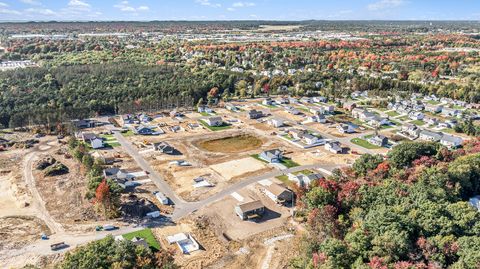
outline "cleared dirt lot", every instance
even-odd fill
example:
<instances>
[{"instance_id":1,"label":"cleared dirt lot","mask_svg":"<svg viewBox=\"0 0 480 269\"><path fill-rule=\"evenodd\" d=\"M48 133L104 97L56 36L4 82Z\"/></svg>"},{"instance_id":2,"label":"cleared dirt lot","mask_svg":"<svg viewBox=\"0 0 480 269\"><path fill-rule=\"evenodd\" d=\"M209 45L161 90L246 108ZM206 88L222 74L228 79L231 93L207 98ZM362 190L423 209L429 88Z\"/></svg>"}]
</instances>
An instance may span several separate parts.
<instances>
[{"instance_id":1,"label":"cleared dirt lot","mask_svg":"<svg viewBox=\"0 0 480 269\"><path fill-rule=\"evenodd\" d=\"M236 193L245 198L244 201L260 199L266 208L266 214L260 219L256 221L243 221L238 217L234 211L235 206L241 202L231 196L229 196L203 209L198 213L201 215L203 214L219 221L223 227L225 227L224 233L230 238L234 240L243 240L248 238L253 235L267 231L274 228L285 226L290 215L288 208L278 205L264 195L259 192L257 185L252 185Z\"/></svg>"},{"instance_id":2,"label":"cleared dirt lot","mask_svg":"<svg viewBox=\"0 0 480 269\"><path fill-rule=\"evenodd\" d=\"M238 177L245 174L255 172L259 170L268 169L264 164L255 159L250 157L244 158L226 162L210 166L211 168L228 180Z\"/></svg>"},{"instance_id":3,"label":"cleared dirt lot","mask_svg":"<svg viewBox=\"0 0 480 269\"><path fill-rule=\"evenodd\" d=\"M0 218L0 236L3 240L0 240L0 249L15 249L20 248L30 243L39 239L42 233L50 234L50 231L43 221L35 217L25 216L12 216Z\"/></svg>"},{"instance_id":4,"label":"cleared dirt lot","mask_svg":"<svg viewBox=\"0 0 480 269\"><path fill-rule=\"evenodd\" d=\"M214 152L229 153L234 153L243 152L255 149L262 146L263 143L262 140L252 135L245 134L241 135L210 140L201 141L195 144L201 149Z\"/></svg>"}]
</instances>

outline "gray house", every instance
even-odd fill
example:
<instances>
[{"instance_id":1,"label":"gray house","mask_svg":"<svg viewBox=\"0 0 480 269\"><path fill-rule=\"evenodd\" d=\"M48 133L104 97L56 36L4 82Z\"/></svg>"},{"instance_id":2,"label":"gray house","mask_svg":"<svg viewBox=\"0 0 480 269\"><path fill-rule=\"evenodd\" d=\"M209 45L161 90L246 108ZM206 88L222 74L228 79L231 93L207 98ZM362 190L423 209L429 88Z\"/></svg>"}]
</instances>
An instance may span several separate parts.
<instances>
[{"instance_id":1,"label":"gray house","mask_svg":"<svg viewBox=\"0 0 480 269\"><path fill-rule=\"evenodd\" d=\"M277 149L272 149L274 150L263 151L259 156L260 158L270 163L277 163L281 162L282 158L282 153L281 151Z\"/></svg>"},{"instance_id":2,"label":"gray house","mask_svg":"<svg viewBox=\"0 0 480 269\"><path fill-rule=\"evenodd\" d=\"M159 142L161 143L155 143L153 144L154 150L158 151L162 153L169 154L174 154L175 152L175 148L168 144L169 143L163 142Z\"/></svg>"},{"instance_id":3,"label":"gray house","mask_svg":"<svg viewBox=\"0 0 480 269\"><path fill-rule=\"evenodd\" d=\"M383 135L377 135L375 136L369 137L367 141L372 144L378 146L382 147L387 145L388 143L388 138Z\"/></svg>"},{"instance_id":4,"label":"gray house","mask_svg":"<svg viewBox=\"0 0 480 269\"><path fill-rule=\"evenodd\" d=\"M256 119L260 118L264 116L262 111L260 111L253 109L248 112L249 119Z\"/></svg>"},{"instance_id":5,"label":"gray house","mask_svg":"<svg viewBox=\"0 0 480 269\"><path fill-rule=\"evenodd\" d=\"M265 207L261 201L260 200L257 200L249 202L237 205L234 209L236 214L243 220L255 218L259 218L263 215L265 211Z\"/></svg>"}]
</instances>

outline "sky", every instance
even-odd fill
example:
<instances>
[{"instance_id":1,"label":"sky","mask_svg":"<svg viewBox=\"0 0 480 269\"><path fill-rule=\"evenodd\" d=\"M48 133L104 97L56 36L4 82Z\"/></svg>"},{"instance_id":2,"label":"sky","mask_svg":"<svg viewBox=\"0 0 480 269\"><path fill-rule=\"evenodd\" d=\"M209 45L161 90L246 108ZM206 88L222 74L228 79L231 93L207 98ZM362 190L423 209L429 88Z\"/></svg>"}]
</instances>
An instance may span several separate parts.
<instances>
[{"instance_id":1,"label":"sky","mask_svg":"<svg viewBox=\"0 0 480 269\"><path fill-rule=\"evenodd\" d=\"M137 21L160 20L288 20L292 21L313 19L318 20L476 20L480 20L480 0L248 0L244 1L234 0L0 0L0 21L26 21L35 20L39 21L52 20L96 20L100 21L111 20L128 20Z\"/></svg>"}]
</instances>

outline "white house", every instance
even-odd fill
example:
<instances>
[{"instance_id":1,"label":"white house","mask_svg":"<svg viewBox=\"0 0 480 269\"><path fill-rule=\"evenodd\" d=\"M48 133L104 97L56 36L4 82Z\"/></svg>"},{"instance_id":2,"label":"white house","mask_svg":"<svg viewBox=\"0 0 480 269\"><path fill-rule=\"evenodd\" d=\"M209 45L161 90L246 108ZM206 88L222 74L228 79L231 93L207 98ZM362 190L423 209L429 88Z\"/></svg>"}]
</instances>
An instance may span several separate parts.
<instances>
[{"instance_id":1,"label":"white house","mask_svg":"<svg viewBox=\"0 0 480 269\"><path fill-rule=\"evenodd\" d=\"M354 133L355 131L353 127L351 125L347 124L342 124L337 126L337 130L341 133Z\"/></svg>"},{"instance_id":2,"label":"white house","mask_svg":"<svg viewBox=\"0 0 480 269\"><path fill-rule=\"evenodd\" d=\"M323 177L321 174L317 173L313 173L306 175L302 173L294 174L290 173L289 175L288 173L288 179L297 183L298 186L307 187L314 181L322 179Z\"/></svg>"},{"instance_id":3,"label":"white house","mask_svg":"<svg viewBox=\"0 0 480 269\"><path fill-rule=\"evenodd\" d=\"M408 115L411 120L423 120L425 116L424 115L423 113L416 111L412 111L414 112L410 112L409 115Z\"/></svg>"},{"instance_id":4,"label":"white house","mask_svg":"<svg viewBox=\"0 0 480 269\"><path fill-rule=\"evenodd\" d=\"M265 194L267 196L275 202L277 203L284 204L284 203L292 201L293 197L293 192L282 186L278 184L274 183L271 183L273 184L264 187L263 191Z\"/></svg>"},{"instance_id":5,"label":"white house","mask_svg":"<svg viewBox=\"0 0 480 269\"><path fill-rule=\"evenodd\" d=\"M272 118L268 120L268 124L276 128L280 128L280 127L284 126L284 121L282 119L276 118Z\"/></svg>"},{"instance_id":6,"label":"white house","mask_svg":"<svg viewBox=\"0 0 480 269\"><path fill-rule=\"evenodd\" d=\"M96 137L92 139L91 138L90 143L92 148L95 149L103 148L104 147L103 140L100 138Z\"/></svg>"},{"instance_id":7,"label":"white house","mask_svg":"<svg viewBox=\"0 0 480 269\"><path fill-rule=\"evenodd\" d=\"M213 116L215 117L209 117L205 119L204 118L205 123L206 123L210 126L221 126L223 125L223 121L221 117L217 116Z\"/></svg>"},{"instance_id":8,"label":"white house","mask_svg":"<svg viewBox=\"0 0 480 269\"><path fill-rule=\"evenodd\" d=\"M304 133L302 140L308 145L314 145L318 144L319 145L325 143L324 139L318 137L307 133L305 135Z\"/></svg>"},{"instance_id":9,"label":"white house","mask_svg":"<svg viewBox=\"0 0 480 269\"><path fill-rule=\"evenodd\" d=\"M267 98L263 100L262 103L264 105L274 105L274 102L271 98Z\"/></svg>"}]
</instances>

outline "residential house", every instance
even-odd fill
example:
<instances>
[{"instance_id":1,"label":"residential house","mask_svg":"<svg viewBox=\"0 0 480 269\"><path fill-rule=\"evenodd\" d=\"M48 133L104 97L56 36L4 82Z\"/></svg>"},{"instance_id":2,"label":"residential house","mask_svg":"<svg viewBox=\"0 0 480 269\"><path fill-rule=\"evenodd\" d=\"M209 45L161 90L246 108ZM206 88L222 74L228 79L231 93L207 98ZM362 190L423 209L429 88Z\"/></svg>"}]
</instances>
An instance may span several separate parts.
<instances>
[{"instance_id":1,"label":"residential house","mask_svg":"<svg viewBox=\"0 0 480 269\"><path fill-rule=\"evenodd\" d=\"M226 109L231 111L235 112L239 111L239 108L233 104L229 103L228 102L225 106Z\"/></svg>"},{"instance_id":2,"label":"residential house","mask_svg":"<svg viewBox=\"0 0 480 269\"><path fill-rule=\"evenodd\" d=\"M96 137L90 140L90 144L93 149L97 149L105 147L104 146L103 139L98 137Z\"/></svg>"},{"instance_id":3,"label":"residential house","mask_svg":"<svg viewBox=\"0 0 480 269\"><path fill-rule=\"evenodd\" d=\"M288 104L290 103L289 99L284 97L280 97L280 98L275 99L275 103L279 105Z\"/></svg>"},{"instance_id":4,"label":"residential house","mask_svg":"<svg viewBox=\"0 0 480 269\"><path fill-rule=\"evenodd\" d=\"M95 127L95 121L88 119L75 119L77 120L72 120L71 122L74 127L78 129L90 128Z\"/></svg>"},{"instance_id":5,"label":"residential house","mask_svg":"<svg viewBox=\"0 0 480 269\"><path fill-rule=\"evenodd\" d=\"M326 97L322 96L315 96L317 97L313 97L313 101L319 103L325 103L329 100Z\"/></svg>"},{"instance_id":6,"label":"residential house","mask_svg":"<svg viewBox=\"0 0 480 269\"><path fill-rule=\"evenodd\" d=\"M311 107L309 110L312 114L317 115L322 115L326 112L325 111L323 107Z\"/></svg>"},{"instance_id":7,"label":"residential house","mask_svg":"<svg viewBox=\"0 0 480 269\"><path fill-rule=\"evenodd\" d=\"M256 119L260 118L264 116L262 111L258 111L254 109L248 112L248 115L249 119Z\"/></svg>"},{"instance_id":8,"label":"residential house","mask_svg":"<svg viewBox=\"0 0 480 269\"><path fill-rule=\"evenodd\" d=\"M439 120L437 118L431 117L425 117L424 120L428 125L435 126L439 124Z\"/></svg>"},{"instance_id":9,"label":"residential house","mask_svg":"<svg viewBox=\"0 0 480 269\"><path fill-rule=\"evenodd\" d=\"M309 103L313 103L313 102L312 98L308 97L302 97L300 100L300 102L305 103L303 104Z\"/></svg>"},{"instance_id":10,"label":"residential house","mask_svg":"<svg viewBox=\"0 0 480 269\"><path fill-rule=\"evenodd\" d=\"M412 111L414 112L410 112L409 115L408 115L411 120L423 120L425 116L423 113L416 111Z\"/></svg>"},{"instance_id":11,"label":"residential house","mask_svg":"<svg viewBox=\"0 0 480 269\"><path fill-rule=\"evenodd\" d=\"M355 131L353 127L351 125L347 124L341 124L337 126L337 130L341 133L354 133Z\"/></svg>"},{"instance_id":12,"label":"residential house","mask_svg":"<svg viewBox=\"0 0 480 269\"><path fill-rule=\"evenodd\" d=\"M280 128L280 127L284 126L284 121L282 119L276 118L272 118L268 120L268 124L276 128Z\"/></svg>"},{"instance_id":13,"label":"residential house","mask_svg":"<svg viewBox=\"0 0 480 269\"><path fill-rule=\"evenodd\" d=\"M133 132L138 135L152 135L154 132L152 128L147 126L141 125L134 128Z\"/></svg>"},{"instance_id":14,"label":"residential house","mask_svg":"<svg viewBox=\"0 0 480 269\"><path fill-rule=\"evenodd\" d=\"M323 109L323 113L328 113L333 114L335 111L335 106L326 104L319 104L318 106Z\"/></svg>"},{"instance_id":15,"label":"residential house","mask_svg":"<svg viewBox=\"0 0 480 269\"><path fill-rule=\"evenodd\" d=\"M269 106L274 105L274 101L270 98L265 98L262 102L263 105L267 105Z\"/></svg>"},{"instance_id":16,"label":"residential house","mask_svg":"<svg viewBox=\"0 0 480 269\"><path fill-rule=\"evenodd\" d=\"M326 117L322 114L318 115L310 116L307 118L307 122L312 122L325 123L327 122Z\"/></svg>"},{"instance_id":17,"label":"residential house","mask_svg":"<svg viewBox=\"0 0 480 269\"><path fill-rule=\"evenodd\" d=\"M241 218L239 219L244 220L256 218L261 218L265 211L265 207L261 201L259 200L256 200L244 203L238 205L234 207L235 213Z\"/></svg>"},{"instance_id":18,"label":"residential house","mask_svg":"<svg viewBox=\"0 0 480 269\"><path fill-rule=\"evenodd\" d=\"M184 254L189 254L200 249L200 246L196 240L189 234L181 233L179 233L172 236L167 236L167 242L170 244L176 244L180 250Z\"/></svg>"},{"instance_id":19,"label":"residential house","mask_svg":"<svg viewBox=\"0 0 480 269\"><path fill-rule=\"evenodd\" d=\"M222 126L224 124L222 118L219 116L212 116L214 117L209 117L205 119L204 120L205 123L210 126Z\"/></svg>"},{"instance_id":20,"label":"residential house","mask_svg":"<svg viewBox=\"0 0 480 269\"><path fill-rule=\"evenodd\" d=\"M367 123L372 126L379 126L386 125L390 124L390 123L387 118L384 118L377 115L375 115L372 117L367 119Z\"/></svg>"},{"instance_id":21,"label":"residential house","mask_svg":"<svg viewBox=\"0 0 480 269\"><path fill-rule=\"evenodd\" d=\"M443 105L438 105L426 103L425 106L425 111L427 111L433 113L438 113L442 112L443 108Z\"/></svg>"},{"instance_id":22,"label":"residential house","mask_svg":"<svg viewBox=\"0 0 480 269\"><path fill-rule=\"evenodd\" d=\"M145 239L144 238L136 237L136 236L134 237L130 240L133 244L138 246L142 246L147 249L149 248L149 246Z\"/></svg>"},{"instance_id":23,"label":"residential house","mask_svg":"<svg viewBox=\"0 0 480 269\"><path fill-rule=\"evenodd\" d=\"M463 139L459 137L446 134L444 134L440 140L440 143L445 146L449 148L457 148L461 146L463 142Z\"/></svg>"},{"instance_id":24,"label":"residential house","mask_svg":"<svg viewBox=\"0 0 480 269\"><path fill-rule=\"evenodd\" d=\"M368 142L374 145L378 146L383 147L387 145L388 145L388 138L383 135L376 135L367 139Z\"/></svg>"},{"instance_id":25,"label":"residential house","mask_svg":"<svg viewBox=\"0 0 480 269\"><path fill-rule=\"evenodd\" d=\"M280 204L284 204L289 202L293 200L293 192L282 186L278 184L274 183L271 184L267 186L265 186L263 190L266 195L275 202Z\"/></svg>"},{"instance_id":26,"label":"residential house","mask_svg":"<svg viewBox=\"0 0 480 269\"><path fill-rule=\"evenodd\" d=\"M308 145L312 145L321 144L325 143L324 139L318 137L314 135L307 133L305 135L304 133L302 140L303 138L304 143Z\"/></svg>"},{"instance_id":27,"label":"residential house","mask_svg":"<svg viewBox=\"0 0 480 269\"><path fill-rule=\"evenodd\" d=\"M96 151L91 154L95 159L101 160L100 161L100 162L106 165L110 165L114 163L115 161L115 157L111 156L107 156L103 154L98 151Z\"/></svg>"},{"instance_id":28,"label":"residential house","mask_svg":"<svg viewBox=\"0 0 480 269\"><path fill-rule=\"evenodd\" d=\"M291 137L298 140L302 138L303 138L303 136L307 133L303 130L295 129L290 129L288 132Z\"/></svg>"},{"instance_id":29,"label":"residential house","mask_svg":"<svg viewBox=\"0 0 480 269\"><path fill-rule=\"evenodd\" d=\"M157 143L153 143L153 146L154 150L158 151L162 153L171 155L175 153L176 152L175 148L170 145L166 142L161 142Z\"/></svg>"},{"instance_id":30,"label":"residential house","mask_svg":"<svg viewBox=\"0 0 480 269\"><path fill-rule=\"evenodd\" d=\"M401 128L401 132L402 132L413 138L418 138L421 131L421 129L417 126L413 124L406 124L408 125L403 125Z\"/></svg>"},{"instance_id":31,"label":"residential house","mask_svg":"<svg viewBox=\"0 0 480 269\"><path fill-rule=\"evenodd\" d=\"M442 115L447 116L454 117L461 114L461 112L459 110L446 107L445 106L442 110Z\"/></svg>"},{"instance_id":32,"label":"residential house","mask_svg":"<svg viewBox=\"0 0 480 269\"><path fill-rule=\"evenodd\" d=\"M155 192L155 196L160 203L164 205L168 205L169 203L169 198L165 196L166 195L161 192Z\"/></svg>"},{"instance_id":33,"label":"residential house","mask_svg":"<svg viewBox=\"0 0 480 269\"><path fill-rule=\"evenodd\" d=\"M139 115L138 118L141 122L146 123L147 123L153 120L152 117L151 117L146 114L143 113Z\"/></svg>"},{"instance_id":34,"label":"residential house","mask_svg":"<svg viewBox=\"0 0 480 269\"><path fill-rule=\"evenodd\" d=\"M443 133L439 132L434 132L426 130L422 130L419 135L419 138L423 140L428 141L439 142L441 139L443 135Z\"/></svg>"},{"instance_id":35,"label":"residential house","mask_svg":"<svg viewBox=\"0 0 480 269\"><path fill-rule=\"evenodd\" d=\"M298 186L304 187L308 187L313 182L321 179L324 178L323 175L322 175L318 173L305 174L301 173L294 174L290 173L288 176L289 180L296 182Z\"/></svg>"},{"instance_id":36,"label":"residential house","mask_svg":"<svg viewBox=\"0 0 480 269\"><path fill-rule=\"evenodd\" d=\"M327 141L325 144L325 149L333 153L338 154L343 152L343 150L341 146L340 142L336 141Z\"/></svg>"},{"instance_id":37,"label":"residential house","mask_svg":"<svg viewBox=\"0 0 480 269\"><path fill-rule=\"evenodd\" d=\"M285 110L289 113L293 115L298 115L302 113L297 109L293 107L286 107Z\"/></svg>"},{"instance_id":38,"label":"residential house","mask_svg":"<svg viewBox=\"0 0 480 269\"><path fill-rule=\"evenodd\" d=\"M282 161L283 155L282 157L282 152L278 149L274 149L270 150L264 151L260 153L259 158L260 158L270 163L279 163Z\"/></svg>"}]
</instances>

